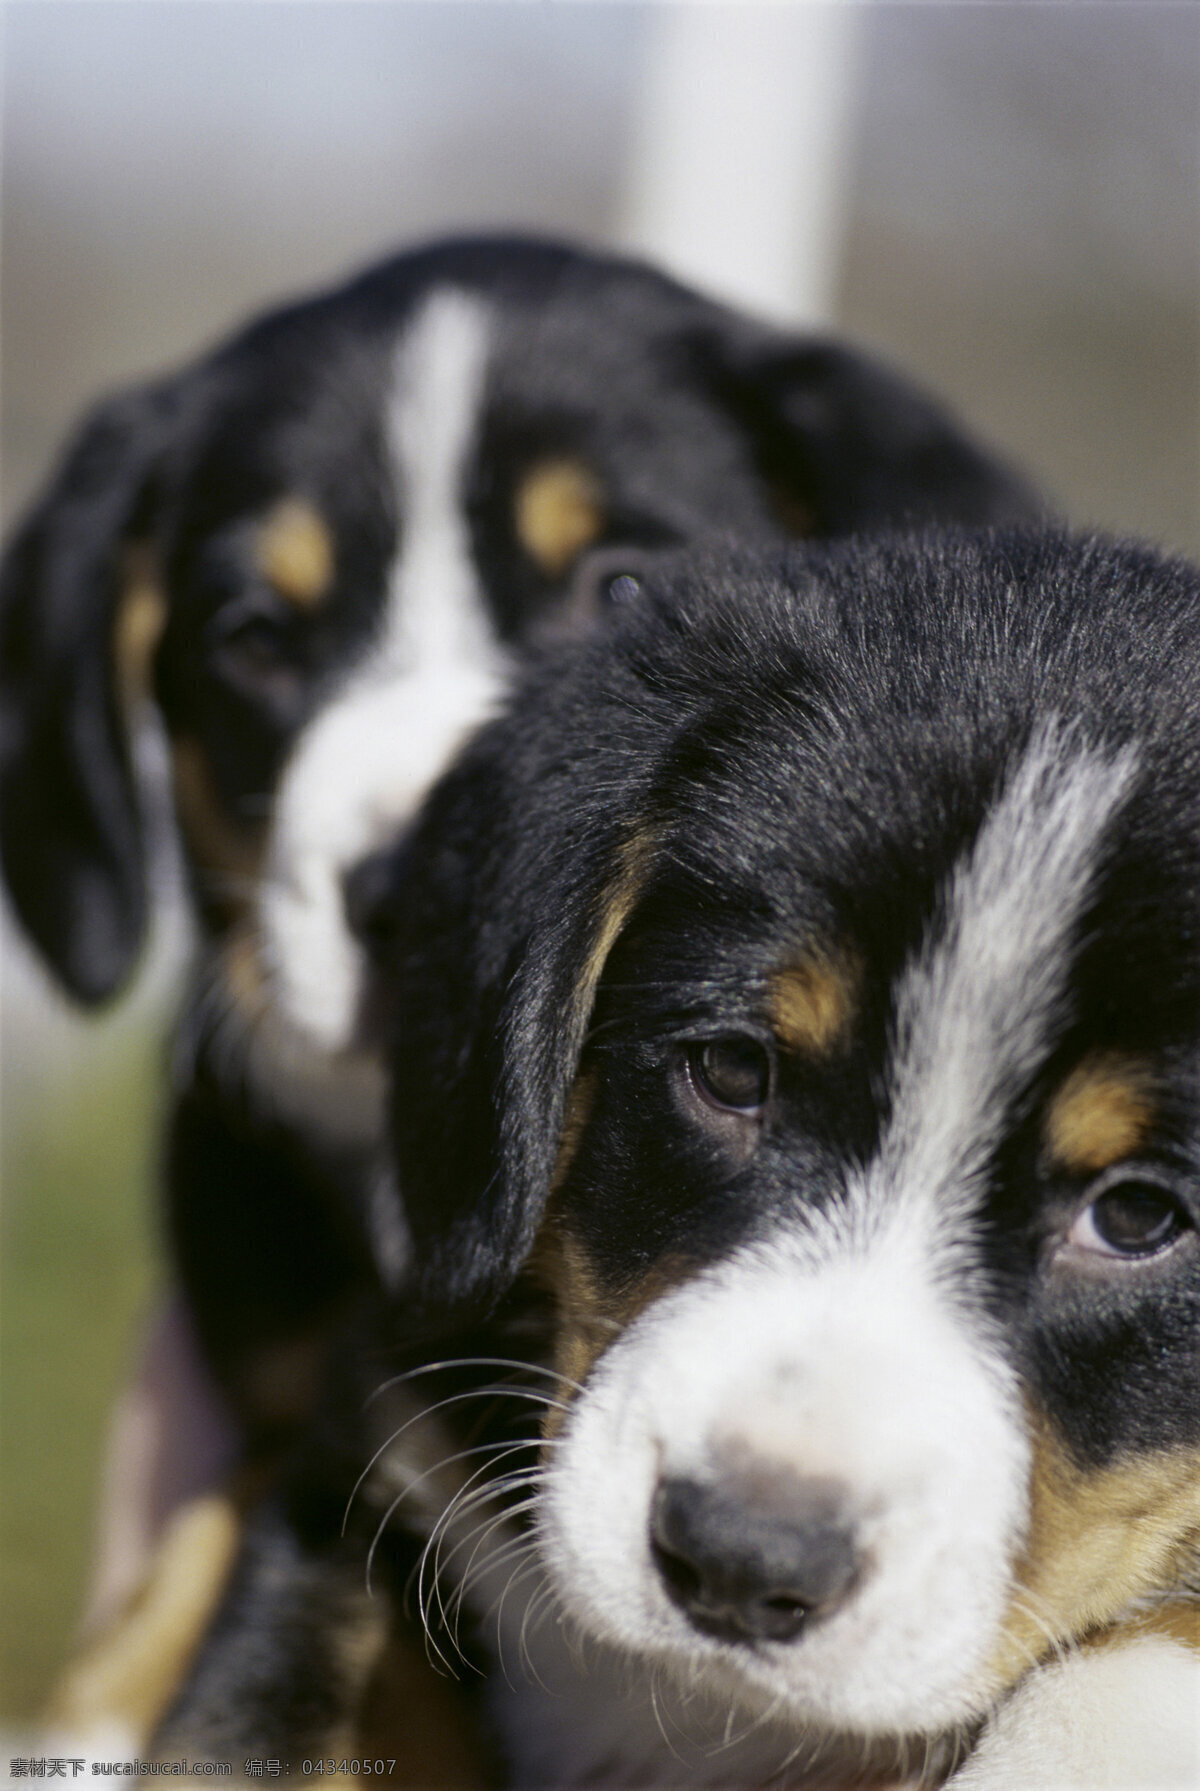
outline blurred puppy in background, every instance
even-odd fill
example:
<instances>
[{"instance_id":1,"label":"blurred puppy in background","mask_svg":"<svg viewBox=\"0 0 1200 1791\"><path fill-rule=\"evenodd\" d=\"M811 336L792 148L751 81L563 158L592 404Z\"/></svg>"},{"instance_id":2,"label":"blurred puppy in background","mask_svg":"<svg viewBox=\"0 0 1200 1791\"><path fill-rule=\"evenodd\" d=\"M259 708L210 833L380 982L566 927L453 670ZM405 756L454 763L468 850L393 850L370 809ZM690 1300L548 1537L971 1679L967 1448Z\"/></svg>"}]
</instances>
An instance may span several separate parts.
<instances>
[{"instance_id":1,"label":"blurred puppy in background","mask_svg":"<svg viewBox=\"0 0 1200 1791\"><path fill-rule=\"evenodd\" d=\"M942 517L980 524L1030 512L1027 488L908 383L839 345L777 333L714 305L644 267L547 243L501 239L449 242L398 256L336 290L268 314L184 370L119 394L92 413L9 547L0 576L0 855L15 913L57 978L83 1004L108 1000L132 973L147 921L144 832L130 717L148 698L166 726L175 814L200 934L197 962L179 1031L165 1161L175 1262L204 1361L241 1426L259 1441L286 1433L310 1409L328 1323L357 1285L398 1282L409 1248L402 1214L376 1195L382 1085L363 937L372 892L361 862L402 824L466 735L499 701L521 654L556 634L585 632L607 608L636 594L641 553L721 531L770 540L790 530L821 536Z\"/></svg>"}]
</instances>

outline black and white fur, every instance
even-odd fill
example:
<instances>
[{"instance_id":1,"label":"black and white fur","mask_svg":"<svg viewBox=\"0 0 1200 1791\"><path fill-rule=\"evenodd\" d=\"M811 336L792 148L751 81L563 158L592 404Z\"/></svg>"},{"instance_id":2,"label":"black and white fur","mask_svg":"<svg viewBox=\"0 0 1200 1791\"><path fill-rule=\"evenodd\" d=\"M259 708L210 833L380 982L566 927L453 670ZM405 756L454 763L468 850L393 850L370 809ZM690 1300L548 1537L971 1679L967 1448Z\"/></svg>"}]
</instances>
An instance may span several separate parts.
<instances>
[{"instance_id":1,"label":"black and white fur","mask_svg":"<svg viewBox=\"0 0 1200 1791\"><path fill-rule=\"evenodd\" d=\"M784 518L818 536L937 517L978 523L1032 512L1029 491L907 383L838 345L774 332L707 302L647 268L546 243L501 238L448 242L396 257L334 291L266 315L192 365L99 405L8 547L0 584L1 858L17 917L65 987L85 1004L109 999L132 973L147 921L143 825L131 744L131 705L148 696L165 723L202 950L181 1030L167 1157L175 1257L210 1366L251 1427L286 1422L308 1403L303 1348L354 1284L401 1274L408 1245L402 1215L376 1190L381 1080L359 914L371 911L355 870L414 811L425 789L508 687L517 657L547 635L588 629L615 590L634 588L640 553L727 529L749 538L781 539ZM531 475L567 478L562 516L518 527Z\"/></svg>"},{"instance_id":2,"label":"black and white fur","mask_svg":"<svg viewBox=\"0 0 1200 1791\"><path fill-rule=\"evenodd\" d=\"M227 1607L166 1733L172 1746L314 1745L312 1686L333 1684L370 1543L376 1587L424 1613L433 1648L450 1661L456 1638L486 1676L477 1695L502 1782L516 1786L953 1784L985 1791L1195 1786L1200 1754L1200 572L1133 546L1015 532L668 559L606 632L547 666L441 784L392 866L392 1132L417 1266L404 1300L356 1339L338 1420L256 1522Z\"/></svg>"}]
</instances>

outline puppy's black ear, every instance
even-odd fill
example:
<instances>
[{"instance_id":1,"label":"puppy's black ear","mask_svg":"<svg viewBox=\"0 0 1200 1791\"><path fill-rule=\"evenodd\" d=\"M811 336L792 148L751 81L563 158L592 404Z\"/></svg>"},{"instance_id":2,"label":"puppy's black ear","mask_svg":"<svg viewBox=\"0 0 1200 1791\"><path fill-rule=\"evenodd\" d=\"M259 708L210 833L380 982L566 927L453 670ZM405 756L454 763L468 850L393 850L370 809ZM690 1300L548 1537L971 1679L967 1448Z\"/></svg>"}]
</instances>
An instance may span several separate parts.
<instances>
[{"instance_id":1,"label":"puppy's black ear","mask_svg":"<svg viewBox=\"0 0 1200 1791\"><path fill-rule=\"evenodd\" d=\"M127 724L118 689L117 647L118 607L129 543L149 522L151 471L171 431L176 406L173 387L165 383L121 394L94 410L76 437L50 486L19 528L0 569L0 860L15 909L32 939L73 997L91 1004L111 995L129 972L144 933L146 900L140 819L134 789Z\"/></svg>"},{"instance_id":2,"label":"puppy's black ear","mask_svg":"<svg viewBox=\"0 0 1200 1791\"><path fill-rule=\"evenodd\" d=\"M423 1304L438 1310L491 1299L503 1291L528 1257L551 1191L565 1117L603 964L632 904L635 876L613 830L572 826L546 792L550 771L525 812L508 810L502 754L489 766L486 746L444 783L402 853L392 919L399 945L393 961L396 1021L392 1092L392 1130L399 1186L415 1253L416 1285Z\"/></svg>"},{"instance_id":3,"label":"puppy's black ear","mask_svg":"<svg viewBox=\"0 0 1200 1791\"><path fill-rule=\"evenodd\" d=\"M813 537L837 536L863 530L943 523L979 526L1037 520L1045 510L1033 491L1014 470L974 441L928 394L867 356L819 339L748 341L739 333L710 348L718 398L742 425L788 532Z\"/></svg>"}]
</instances>

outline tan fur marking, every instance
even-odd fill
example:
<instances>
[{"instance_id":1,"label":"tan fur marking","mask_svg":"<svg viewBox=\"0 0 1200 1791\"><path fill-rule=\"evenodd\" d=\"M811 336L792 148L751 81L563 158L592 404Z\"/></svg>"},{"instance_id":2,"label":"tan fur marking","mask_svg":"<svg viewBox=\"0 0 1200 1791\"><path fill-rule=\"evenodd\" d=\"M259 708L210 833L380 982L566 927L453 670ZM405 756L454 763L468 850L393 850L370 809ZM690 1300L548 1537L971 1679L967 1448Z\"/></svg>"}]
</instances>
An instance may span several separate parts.
<instances>
[{"instance_id":1,"label":"tan fur marking","mask_svg":"<svg viewBox=\"0 0 1200 1791\"><path fill-rule=\"evenodd\" d=\"M352 1611L344 1617L333 1637L336 1668L341 1682L338 1704L344 1715L331 1732L322 1739L320 1749L322 1754L336 1758L357 1755L359 1724L369 1685L385 1653L389 1637L384 1600L372 1600L365 1589Z\"/></svg>"},{"instance_id":2,"label":"tan fur marking","mask_svg":"<svg viewBox=\"0 0 1200 1791\"><path fill-rule=\"evenodd\" d=\"M152 693L152 661L166 623L167 605L159 581L156 561L152 550L144 544L134 544L126 550L123 589L114 620L113 657L118 697L125 714L133 713Z\"/></svg>"},{"instance_id":3,"label":"tan fur marking","mask_svg":"<svg viewBox=\"0 0 1200 1791\"><path fill-rule=\"evenodd\" d=\"M201 1497L182 1507L171 1519L144 1584L127 1609L71 1665L56 1692L46 1720L59 1731L85 1733L103 1724L126 1724L143 1745L148 1740L175 1695L224 1590L241 1532L241 1514L234 1499L215 1494Z\"/></svg>"},{"instance_id":4,"label":"tan fur marking","mask_svg":"<svg viewBox=\"0 0 1200 1791\"><path fill-rule=\"evenodd\" d=\"M309 608L317 604L328 594L333 582L335 562L334 542L329 527L311 503L301 498L288 497L276 504L263 520L255 546L255 560L259 571L281 597L300 608Z\"/></svg>"},{"instance_id":5,"label":"tan fur marking","mask_svg":"<svg viewBox=\"0 0 1200 1791\"><path fill-rule=\"evenodd\" d=\"M553 1293L559 1315L554 1367L569 1381L581 1385L601 1355L642 1311L661 1295L684 1280L690 1269L684 1258L666 1257L645 1274L618 1287L605 1285L583 1245L555 1211L551 1211L539 1237L531 1266ZM545 1436L554 1437L562 1421L562 1412L551 1408L542 1424ZM559 1389L559 1396L568 1403L575 1394L565 1385Z\"/></svg>"},{"instance_id":6,"label":"tan fur marking","mask_svg":"<svg viewBox=\"0 0 1200 1791\"><path fill-rule=\"evenodd\" d=\"M522 546L549 576L557 577L564 573L578 554L601 536L606 518L602 489L594 474L581 462L563 458L540 463L526 476L515 494L514 517L516 532Z\"/></svg>"},{"instance_id":7,"label":"tan fur marking","mask_svg":"<svg viewBox=\"0 0 1200 1791\"><path fill-rule=\"evenodd\" d=\"M1002 1685L1012 1684L1028 1666L1031 1656L1043 1657L1053 1644L1075 1642L1129 1622L1140 1601L1164 1600L1181 1591L1200 1558L1200 1452L1179 1450L1144 1456L1107 1469L1089 1470L1077 1466L1045 1417L1033 1414L1034 1462L1030 1492L1030 1529L1015 1571L1016 1586L993 1665Z\"/></svg>"},{"instance_id":8,"label":"tan fur marking","mask_svg":"<svg viewBox=\"0 0 1200 1791\"><path fill-rule=\"evenodd\" d=\"M550 1196L553 1201L569 1172L590 1119L596 1092L596 1078L593 1072L585 1070L577 1077L569 1095L550 1188Z\"/></svg>"},{"instance_id":9,"label":"tan fur marking","mask_svg":"<svg viewBox=\"0 0 1200 1791\"><path fill-rule=\"evenodd\" d=\"M620 1331L620 1323L581 1243L569 1233L556 1225L547 1254L559 1312L559 1325L556 1343L556 1368L569 1381L581 1384L605 1346ZM547 1435L554 1435L562 1414L548 1408L545 1428ZM559 1390L569 1399L569 1391Z\"/></svg>"},{"instance_id":10,"label":"tan fur marking","mask_svg":"<svg viewBox=\"0 0 1200 1791\"><path fill-rule=\"evenodd\" d=\"M266 980L251 928L243 922L231 931L223 953L224 985L235 1006L246 1019L255 1020L261 1017L268 1007Z\"/></svg>"},{"instance_id":11,"label":"tan fur marking","mask_svg":"<svg viewBox=\"0 0 1200 1791\"><path fill-rule=\"evenodd\" d=\"M575 997L577 1016L581 1022L586 1022L607 960L620 934L631 915L643 888L654 849L654 838L648 831L636 831L622 843L618 853L618 867L603 900L597 930L576 985Z\"/></svg>"},{"instance_id":12,"label":"tan fur marking","mask_svg":"<svg viewBox=\"0 0 1200 1791\"><path fill-rule=\"evenodd\" d=\"M378 1661L367 1689L354 1745L349 1751L352 1757L396 1759L396 1773L387 1782L396 1791L481 1791L495 1782L474 1740L479 1726L460 1685L429 1662L421 1645L412 1639L392 1636Z\"/></svg>"},{"instance_id":13,"label":"tan fur marking","mask_svg":"<svg viewBox=\"0 0 1200 1791\"><path fill-rule=\"evenodd\" d=\"M1144 1636L1160 1636L1200 1654L1200 1598L1194 1601L1172 1601L1155 1610L1142 1613L1089 1639L1087 1646L1097 1648L1118 1647Z\"/></svg>"},{"instance_id":14,"label":"tan fur marking","mask_svg":"<svg viewBox=\"0 0 1200 1791\"><path fill-rule=\"evenodd\" d=\"M568 1176L587 1125L595 1095L595 1082L585 1069L577 1078L569 1094L551 1184L551 1206L534 1251L533 1267L555 1294L560 1316L556 1365L562 1374L580 1383L601 1351L646 1300L635 1295L631 1306L623 1296L610 1296L595 1277L578 1242L560 1224L554 1198ZM581 1032L586 1026L606 961L639 897L654 849L653 836L647 831L635 831L623 842L617 854L617 868L603 901L595 935L575 986L575 1021ZM551 1411L546 1428L548 1436L557 1428L558 1415Z\"/></svg>"},{"instance_id":15,"label":"tan fur marking","mask_svg":"<svg viewBox=\"0 0 1200 1791\"><path fill-rule=\"evenodd\" d=\"M1154 1121L1153 1081L1147 1066L1113 1054L1096 1054L1084 1060L1065 1080L1046 1113L1044 1134L1049 1155L1057 1167L1075 1174L1096 1173L1136 1153L1145 1141Z\"/></svg>"},{"instance_id":16,"label":"tan fur marking","mask_svg":"<svg viewBox=\"0 0 1200 1791\"><path fill-rule=\"evenodd\" d=\"M221 805L201 743L189 737L180 737L172 743L172 763L176 805L184 835L197 865L205 871L246 882L258 876L261 866L265 842L264 825L243 823L230 816ZM232 889L228 893L230 907L239 906ZM243 899L249 900L249 888L245 889Z\"/></svg>"},{"instance_id":17,"label":"tan fur marking","mask_svg":"<svg viewBox=\"0 0 1200 1791\"><path fill-rule=\"evenodd\" d=\"M858 1008L861 983L861 964L849 950L839 947L831 950L810 950L775 975L770 992L770 1012L775 1032L785 1049L807 1057L821 1057L845 1046Z\"/></svg>"}]
</instances>

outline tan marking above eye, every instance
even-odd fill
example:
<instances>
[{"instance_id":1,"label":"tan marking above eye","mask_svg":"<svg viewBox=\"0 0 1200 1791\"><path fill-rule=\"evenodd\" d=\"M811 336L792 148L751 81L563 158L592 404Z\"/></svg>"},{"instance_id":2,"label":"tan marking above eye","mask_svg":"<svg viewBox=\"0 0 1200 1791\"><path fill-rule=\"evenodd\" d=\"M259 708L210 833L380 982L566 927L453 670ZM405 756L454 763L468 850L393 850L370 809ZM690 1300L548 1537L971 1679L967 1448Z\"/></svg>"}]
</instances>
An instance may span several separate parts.
<instances>
[{"instance_id":1,"label":"tan marking above eye","mask_svg":"<svg viewBox=\"0 0 1200 1791\"><path fill-rule=\"evenodd\" d=\"M820 1057L845 1045L859 1005L862 974L861 964L855 953L839 945L828 949L810 948L773 977L769 998L769 1010L776 1035L785 1049L804 1056Z\"/></svg>"},{"instance_id":2,"label":"tan marking above eye","mask_svg":"<svg viewBox=\"0 0 1200 1791\"><path fill-rule=\"evenodd\" d=\"M113 655L118 696L124 712L129 713L151 694L153 658L166 623L167 605L159 579L156 556L148 545L139 542L127 548L123 564L123 585L114 620Z\"/></svg>"},{"instance_id":3,"label":"tan marking above eye","mask_svg":"<svg viewBox=\"0 0 1200 1791\"><path fill-rule=\"evenodd\" d=\"M519 542L548 576L557 577L564 573L579 553L597 540L605 528L606 514L603 490L596 476L581 462L567 458L543 461L530 470L517 489L514 502L514 523Z\"/></svg>"},{"instance_id":4,"label":"tan marking above eye","mask_svg":"<svg viewBox=\"0 0 1200 1791\"><path fill-rule=\"evenodd\" d=\"M1054 1166L1071 1173L1096 1173L1136 1153L1144 1145L1156 1117L1152 1076L1146 1064L1114 1054L1098 1053L1084 1060L1066 1079L1048 1106L1044 1123L1044 1138Z\"/></svg>"},{"instance_id":5,"label":"tan marking above eye","mask_svg":"<svg viewBox=\"0 0 1200 1791\"><path fill-rule=\"evenodd\" d=\"M335 558L333 537L327 524L312 504L301 498L290 497L281 500L268 512L261 525L255 544L255 562L259 572L280 596L300 608L313 607L326 596L333 583Z\"/></svg>"},{"instance_id":6,"label":"tan marking above eye","mask_svg":"<svg viewBox=\"0 0 1200 1791\"><path fill-rule=\"evenodd\" d=\"M591 1012L599 982L612 949L635 908L645 884L655 846L654 836L647 828L633 830L622 842L617 852L617 868L603 896L595 936L580 970L575 989L574 1018L581 1035Z\"/></svg>"},{"instance_id":7,"label":"tan marking above eye","mask_svg":"<svg viewBox=\"0 0 1200 1791\"><path fill-rule=\"evenodd\" d=\"M1048 1417L1031 1411L1034 1450L1028 1534L1014 1571L1014 1587L991 1665L1000 1686L1007 1686L1027 1670L1031 1659L1124 1622L1132 1611L1184 1591L1200 1531L1200 1451L1183 1447L1136 1455L1113 1466L1091 1469L1076 1464Z\"/></svg>"}]
</instances>

